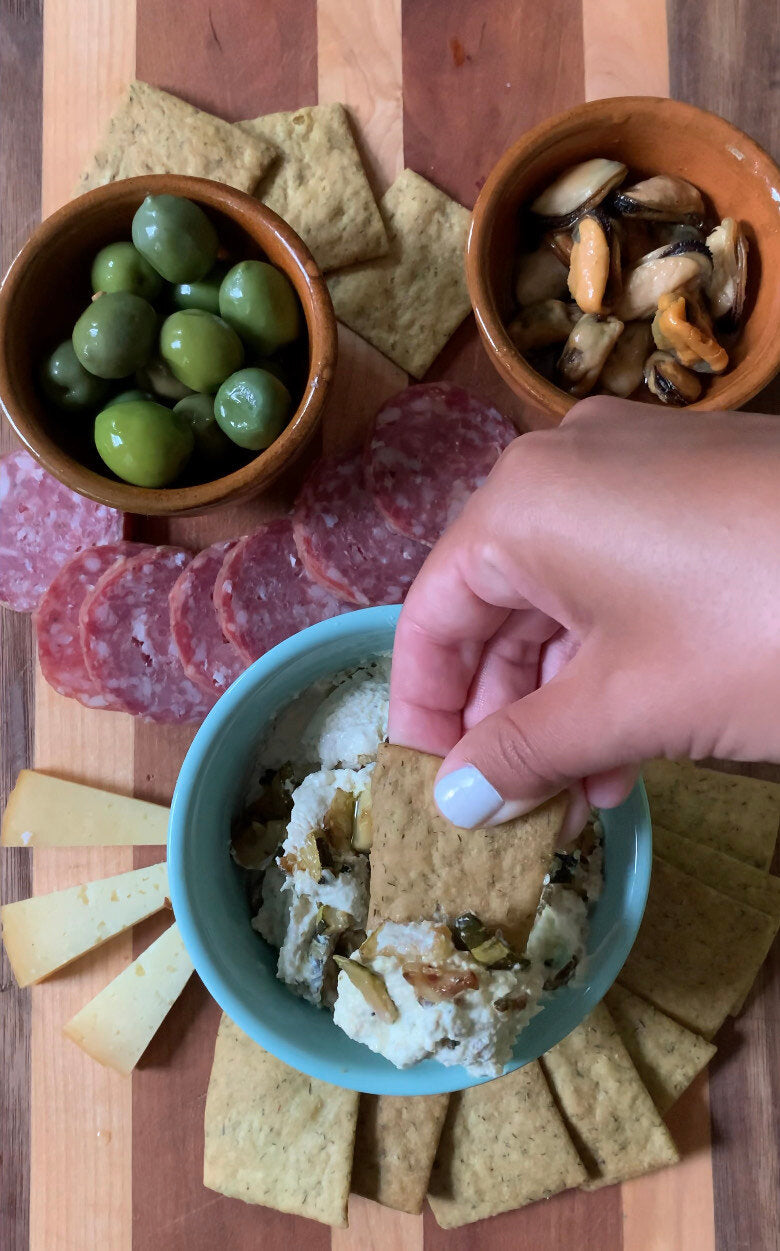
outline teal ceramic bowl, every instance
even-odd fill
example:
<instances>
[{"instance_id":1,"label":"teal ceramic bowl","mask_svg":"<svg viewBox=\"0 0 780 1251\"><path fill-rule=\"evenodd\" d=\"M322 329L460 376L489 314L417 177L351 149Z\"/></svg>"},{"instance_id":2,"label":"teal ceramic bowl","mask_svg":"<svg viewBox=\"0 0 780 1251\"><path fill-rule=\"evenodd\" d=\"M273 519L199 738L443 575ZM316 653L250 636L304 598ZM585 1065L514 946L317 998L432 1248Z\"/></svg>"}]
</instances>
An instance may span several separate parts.
<instances>
[{"instance_id":1,"label":"teal ceramic bowl","mask_svg":"<svg viewBox=\"0 0 780 1251\"><path fill-rule=\"evenodd\" d=\"M252 928L241 875L228 854L231 817L241 810L259 741L276 713L316 680L391 650L399 607L379 607L352 612L314 626L285 641L251 666L224 694L202 724L182 766L172 803L168 847L170 891L176 919L196 970L218 1004L243 1031L285 1063L316 1078L366 1093L397 1095L425 1095L462 1089L488 1079L472 1077L461 1067L445 1067L430 1059L404 1071L340 1032L329 1014L297 998L275 976L275 953ZM651 829L647 801L641 781L623 805L602 815L605 832L605 888L591 915L586 977L554 993L518 1039L508 1071L532 1061L567 1035L603 996L620 971L635 938L645 905L651 870Z\"/></svg>"}]
</instances>

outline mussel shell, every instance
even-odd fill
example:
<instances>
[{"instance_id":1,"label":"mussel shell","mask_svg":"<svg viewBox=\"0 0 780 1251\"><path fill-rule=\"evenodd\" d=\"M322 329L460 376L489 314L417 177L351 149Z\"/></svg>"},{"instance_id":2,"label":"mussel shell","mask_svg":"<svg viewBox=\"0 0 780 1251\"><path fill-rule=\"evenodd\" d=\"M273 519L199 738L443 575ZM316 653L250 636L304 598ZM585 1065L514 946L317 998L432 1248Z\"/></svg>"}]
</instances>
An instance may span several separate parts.
<instances>
[{"instance_id":1,"label":"mussel shell","mask_svg":"<svg viewBox=\"0 0 780 1251\"><path fill-rule=\"evenodd\" d=\"M535 199L530 207L533 214L544 220L550 229L564 230L571 226L583 212L598 205L625 177L628 168L621 163L605 158L596 157L578 164L566 170Z\"/></svg>"},{"instance_id":2,"label":"mussel shell","mask_svg":"<svg viewBox=\"0 0 780 1251\"><path fill-rule=\"evenodd\" d=\"M683 407L696 401L701 393L701 385L693 372L683 367L669 352L657 351L648 356L644 369L644 377L648 390L665 404L679 407Z\"/></svg>"}]
</instances>

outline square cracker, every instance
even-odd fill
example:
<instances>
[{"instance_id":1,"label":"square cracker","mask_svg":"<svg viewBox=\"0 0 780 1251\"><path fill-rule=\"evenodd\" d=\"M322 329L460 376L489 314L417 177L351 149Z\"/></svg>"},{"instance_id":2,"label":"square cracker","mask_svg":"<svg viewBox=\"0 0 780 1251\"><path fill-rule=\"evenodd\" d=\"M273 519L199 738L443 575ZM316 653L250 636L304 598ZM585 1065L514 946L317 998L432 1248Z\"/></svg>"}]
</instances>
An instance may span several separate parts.
<instances>
[{"instance_id":1,"label":"square cracker","mask_svg":"<svg viewBox=\"0 0 780 1251\"><path fill-rule=\"evenodd\" d=\"M282 154L255 192L262 201L291 225L308 246L321 270L326 271L384 255L388 247L387 234L351 132L348 116L343 105L334 103L267 115L241 124L242 128L267 141Z\"/></svg>"},{"instance_id":2,"label":"square cracker","mask_svg":"<svg viewBox=\"0 0 780 1251\"><path fill-rule=\"evenodd\" d=\"M660 859L654 859L647 905L635 944L620 974L620 982L693 1031L711 1039L734 1005L744 998L770 948L778 927L777 920L735 901Z\"/></svg>"},{"instance_id":3,"label":"square cracker","mask_svg":"<svg viewBox=\"0 0 780 1251\"><path fill-rule=\"evenodd\" d=\"M403 171L381 199L380 208L390 242L386 257L329 276L328 283L337 318L412 375L421 379L458 325L471 312L465 274L464 251L471 213L410 169Z\"/></svg>"},{"instance_id":4,"label":"square cracker","mask_svg":"<svg viewBox=\"0 0 780 1251\"><path fill-rule=\"evenodd\" d=\"M708 846L654 824L653 829L653 846L654 854L684 872L737 901L780 920L780 878Z\"/></svg>"},{"instance_id":5,"label":"square cracker","mask_svg":"<svg viewBox=\"0 0 780 1251\"><path fill-rule=\"evenodd\" d=\"M563 1040L543 1056L541 1062L568 1130L589 1173L591 1184L604 1185L625 1180L677 1162L679 1158L675 1145L634 1065L605 1006L600 1004Z\"/></svg>"},{"instance_id":6,"label":"square cracker","mask_svg":"<svg viewBox=\"0 0 780 1251\"><path fill-rule=\"evenodd\" d=\"M109 124L102 144L90 161L77 186L76 195L122 178L162 173L173 173L213 179L249 193L276 158L276 148L261 137L244 131L146 83L135 81L130 83L124 98Z\"/></svg>"},{"instance_id":7,"label":"square cracker","mask_svg":"<svg viewBox=\"0 0 780 1251\"><path fill-rule=\"evenodd\" d=\"M225 1195L340 1227L347 1227L347 1207L358 1107L358 1093L329 1085L293 1070L263 1050L223 1014L219 1027L205 1108L204 1186Z\"/></svg>"},{"instance_id":8,"label":"square cracker","mask_svg":"<svg viewBox=\"0 0 780 1251\"><path fill-rule=\"evenodd\" d=\"M659 1112L664 1116L716 1053L715 1045L687 1029L647 1002L617 983L606 993L605 1002L628 1053Z\"/></svg>"},{"instance_id":9,"label":"square cracker","mask_svg":"<svg viewBox=\"0 0 780 1251\"><path fill-rule=\"evenodd\" d=\"M659 759L644 765L644 777L653 821L690 839L703 843L761 869L767 869L771 861L780 823L780 785L743 776L699 767L688 761L671 761Z\"/></svg>"},{"instance_id":10,"label":"square cracker","mask_svg":"<svg viewBox=\"0 0 780 1251\"><path fill-rule=\"evenodd\" d=\"M411 1097L380 1096L361 1094L360 1098L352 1180L352 1192L392 1208L414 1214L421 1213L449 1101L449 1094Z\"/></svg>"},{"instance_id":11,"label":"square cracker","mask_svg":"<svg viewBox=\"0 0 780 1251\"><path fill-rule=\"evenodd\" d=\"M453 1228L523 1206L581 1184L588 1176L553 1100L538 1063L533 1062L501 1078L452 1095L430 1181L429 1201L438 1224L443 1228Z\"/></svg>"},{"instance_id":12,"label":"square cracker","mask_svg":"<svg viewBox=\"0 0 780 1251\"><path fill-rule=\"evenodd\" d=\"M373 927L382 920L405 922L431 918L437 910L452 920L463 912L472 911L490 928L498 927L519 952L524 950L567 807L566 795L557 796L528 815L493 828L463 830L444 819L433 800L433 784L442 758L387 743L380 747L372 780L373 841L370 858L371 868L369 925Z\"/></svg>"}]
</instances>

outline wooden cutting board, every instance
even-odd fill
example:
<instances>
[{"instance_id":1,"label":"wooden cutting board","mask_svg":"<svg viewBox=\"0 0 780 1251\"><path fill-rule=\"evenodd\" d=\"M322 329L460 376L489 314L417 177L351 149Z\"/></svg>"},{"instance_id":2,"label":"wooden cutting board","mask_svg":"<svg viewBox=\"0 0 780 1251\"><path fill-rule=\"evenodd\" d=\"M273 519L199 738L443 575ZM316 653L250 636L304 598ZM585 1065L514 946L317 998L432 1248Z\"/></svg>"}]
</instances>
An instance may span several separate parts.
<instances>
[{"instance_id":1,"label":"wooden cutting board","mask_svg":"<svg viewBox=\"0 0 780 1251\"><path fill-rule=\"evenodd\" d=\"M378 194L408 164L470 207L493 162L514 137L549 114L587 98L628 93L673 94L721 112L777 152L780 108L771 37L771 6L757 0L668 0L646 0L251 0L15 0L0 7L0 158L3 182L2 265L6 265L39 217L65 201L128 79L136 75L231 120L318 102L341 100L351 107ZM587 1251L770 1251L780 1225L772 1094L780 1053L778 964L765 970L744 1016L724 1030L714 1068L689 1091L669 1120L685 1161L676 1169L595 1194L572 1193L450 1234L440 1231L430 1213L410 1218L353 1200L348 1232L222 1199L201 1185L203 1108L218 1011L194 978L130 1081L100 1068L59 1036L62 1023L146 945L159 927L154 919L41 987L18 993L5 966L1 977L0 1244L7 1251L185 1251L289 1247L340 1251L576 1248ZM120 715L90 712L52 693L36 671L28 618L4 614L0 724L5 789L25 764L168 802L190 733L146 726ZM405 375L351 333L342 331L337 379L322 431L326 448L355 444L380 401L406 383ZM1 865L5 900L128 869L159 857L156 850L4 852ZM266 500L204 518L145 523L146 538L200 545L244 531L292 498L296 481L286 481ZM450 377L484 394L526 426L535 420L505 390L482 353L470 318L434 364L430 377ZM757 404L778 412L777 388Z\"/></svg>"}]
</instances>

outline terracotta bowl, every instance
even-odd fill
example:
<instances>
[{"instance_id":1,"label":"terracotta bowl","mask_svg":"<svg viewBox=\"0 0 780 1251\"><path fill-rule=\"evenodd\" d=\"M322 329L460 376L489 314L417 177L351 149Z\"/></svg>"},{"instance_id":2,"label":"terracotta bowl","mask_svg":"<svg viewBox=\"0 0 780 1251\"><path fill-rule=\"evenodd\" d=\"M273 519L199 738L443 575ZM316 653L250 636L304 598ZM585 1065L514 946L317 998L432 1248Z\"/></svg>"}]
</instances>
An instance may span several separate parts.
<instances>
[{"instance_id":1,"label":"terracotta bowl","mask_svg":"<svg viewBox=\"0 0 780 1251\"><path fill-rule=\"evenodd\" d=\"M280 217L249 195L212 181L175 175L157 175L119 181L89 192L61 208L39 226L11 265L0 290L0 406L24 445L49 472L73 489L97 501L133 513L166 515L201 512L266 490L296 459L318 426L338 353L336 323L327 287L307 247ZM308 340L308 372L300 403L284 431L268 449L225 476L199 483L152 490L127 484L104 472L89 439L76 448L69 440L74 419L57 412L42 397L36 383L36 370L44 354L67 336L90 297L89 273L94 254L109 242L129 238L133 215L147 193L185 196L202 206L215 224L220 241L236 259L264 257L281 269L294 285L304 311Z\"/></svg>"},{"instance_id":2,"label":"terracotta bowl","mask_svg":"<svg viewBox=\"0 0 780 1251\"><path fill-rule=\"evenodd\" d=\"M649 97L623 97L596 101L572 108L529 131L505 152L489 176L475 206L467 247L468 286L482 340L497 370L514 393L540 411L530 415L531 424L551 426L559 422L576 400L534 370L512 344L504 328L511 314L513 260L521 245L518 210L531 200L565 168L595 155L621 160L639 177L663 172L685 178L702 190L719 218L730 216L743 222L749 241L748 283L745 319L726 374L710 380L701 399L690 407L702 409L736 409L756 395L780 370L780 171L767 153L745 134L716 115L673 100Z\"/></svg>"}]
</instances>

